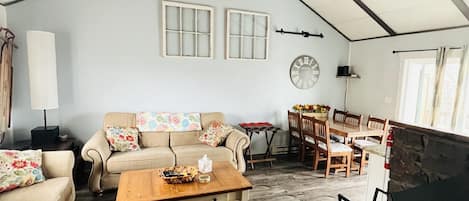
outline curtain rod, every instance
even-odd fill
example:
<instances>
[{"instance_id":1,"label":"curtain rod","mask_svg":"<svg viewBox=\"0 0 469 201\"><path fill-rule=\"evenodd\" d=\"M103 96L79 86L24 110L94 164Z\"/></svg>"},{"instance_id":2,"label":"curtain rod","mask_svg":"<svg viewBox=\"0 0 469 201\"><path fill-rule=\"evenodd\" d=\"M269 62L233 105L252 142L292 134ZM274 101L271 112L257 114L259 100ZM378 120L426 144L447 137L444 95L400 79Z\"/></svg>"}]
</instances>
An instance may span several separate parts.
<instances>
[{"instance_id":1,"label":"curtain rod","mask_svg":"<svg viewBox=\"0 0 469 201\"><path fill-rule=\"evenodd\" d=\"M396 50L392 51L393 54L407 52L416 52L431 51L435 51L439 50L436 48L432 48L434 49L423 49L407 50ZM452 47L448 49L454 50L458 49L462 49L462 47Z\"/></svg>"}]
</instances>

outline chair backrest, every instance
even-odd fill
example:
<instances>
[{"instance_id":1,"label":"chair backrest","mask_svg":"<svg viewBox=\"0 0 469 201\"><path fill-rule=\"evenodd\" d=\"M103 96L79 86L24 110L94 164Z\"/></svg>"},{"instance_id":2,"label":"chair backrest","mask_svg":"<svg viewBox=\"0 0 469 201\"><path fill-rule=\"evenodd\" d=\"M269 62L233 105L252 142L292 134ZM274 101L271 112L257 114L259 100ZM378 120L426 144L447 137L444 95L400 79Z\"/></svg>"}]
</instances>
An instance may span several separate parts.
<instances>
[{"instance_id":1,"label":"chair backrest","mask_svg":"<svg viewBox=\"0 0 469 201\"><path fill-rule=\"evenodd\" d=\"M291 132L295 131L299 133L301 132L301 124L300 113L288 111L288 123L290 132Z\"/></svg>"},{"instance_id":2,"label":"chair backrest","mask_svg":"<svg viewBox=\"0 0 469 201\"><path fill-rule=\"evenodd\" d=\"M349 125L356 126L360 126L362 124L363 116L361 115L354 115L356 114L347 113L345 119L345 123Z\"/></svg>"},{"instance_id":3,"label":"chair backrest","mask_svg":"<svg viewBox=\"0 0 469 201\"><path fill-rule=\"evenodd\" d=\"M333 120L339 122L345 122L345 118L347 114L347 112L346 111L342 111L335 109L334 108L333 116Z\"/></svg>"},{"instance_id":4,"label":"chair backrest","mask_svg":"<svg viewBox=\"0 0 469 201\"><path fill-rule=\"evenodd\" d=\"M308 136L312 137L314 140L314 117L306 116L302 116L302 122L301 120L302 127L302 131L303 137Z\"/></svg>"},{"instance_id":5,"label":"chair backrest","mask_svg":"<svg viewBox=\"0 0 469 201\"><path fill-rule=\"evenodd\" d=\"M330 151L331 146L330 137L329 124L328 120L323 121L318 119L313 119L314 138L318 149L316 150L320 150L319 146L321 143L326 145L328 151Z\"/></svg>"},{"instance_id":6,"label":"chair backrest","mask_svg":"<svg viewBox=\"0 0 469 201\"><path fill-rule=\"evenodd\" d=\"M389 122L390 121L386 119L382 119L374 117L373 118L370 114L368 117L367 123L367 127L370 128L381 130L383 130L384 135L385 134L387 130ZM377 136L369 137L376 140L382 144L384 143L385 139L385 135L381 136Z\"/></svg>"}]
</instances>

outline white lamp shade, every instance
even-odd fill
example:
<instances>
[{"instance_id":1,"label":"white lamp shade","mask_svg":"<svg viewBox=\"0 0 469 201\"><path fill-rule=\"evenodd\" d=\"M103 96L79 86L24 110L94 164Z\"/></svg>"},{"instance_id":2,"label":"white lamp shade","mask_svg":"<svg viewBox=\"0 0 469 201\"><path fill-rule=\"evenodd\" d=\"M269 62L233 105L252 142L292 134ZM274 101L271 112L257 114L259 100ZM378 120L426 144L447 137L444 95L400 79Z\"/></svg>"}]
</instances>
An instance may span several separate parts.
<instances>
[{"instance_id":1,"label":"white lamp shade","mask_svg":"<svg viewBox=\"0 0 469 201\"><path fill-rule=\"evenodd\" d=\"M53 33L38 31L27 31L27 38L28 59L29 69L30 87L31 103L31 107L35 110L41 110L54 109L58 108L58 98L56 64L55 36Z\"/></svg>"}]
</instances>

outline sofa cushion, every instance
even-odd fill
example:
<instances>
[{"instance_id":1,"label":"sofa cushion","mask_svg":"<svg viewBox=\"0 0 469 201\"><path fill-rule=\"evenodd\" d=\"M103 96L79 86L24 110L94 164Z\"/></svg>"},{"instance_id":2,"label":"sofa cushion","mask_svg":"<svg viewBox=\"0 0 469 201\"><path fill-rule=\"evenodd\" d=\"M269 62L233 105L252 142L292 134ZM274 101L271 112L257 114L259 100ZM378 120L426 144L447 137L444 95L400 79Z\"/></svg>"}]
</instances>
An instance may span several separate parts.
<instances>
[{"instance_id":1,"label":"sofa cushion","mask_svg":"<svg viewBox=\"0 0 469 201\"><path fill-rule=\"evenodd\" d=\"M142 132L141 135L141 145L144 147L169 147L169 132Z\"/></svg>"},{"instance_id":2,"label":"sofa cushion","mask_svg":"<svg viewBox=\"0 0 469 201\"><path fill-rule=\"evenodd\" d=\"M229 149L225 147L212 147L208 145L204 144L197 145L188 145L171 147L176 156L176 165L197 165L200 158L201 158L206 154L211 160L216 161L229 161L235 166L233 159L233 152Z\"/></svg>"},{"instance_id":3,"label":"sofa cushion","mask_svg":"<svg viewBox=\"0 0 469 201\"><path fill-rule=\"evenodd\" d=\"M56 178L53 178L37 184L30 186L13 190L8 192L0 193L0 201L13 201L17 200L26 201L67 201L71 200L72 192L74 188L73 187L72 179L68 177L60 177Z\"/></svg>"},{"instance_id":4,"label":"sofa cushion","mask_svg":"<svg viewBox=\"0 0 469 201\"><path fill-rule=\"evenodd\" d=\"M136 117L135 113L126 113L110 112L112 113L107 113L104 118L103 127L104 128L106 128L111 126L122 127L136 127Z\"/></svg>"},{"instance_id":5,"label":"sofa cushion","mask_svg":"<svg viewBox=\"0 0 469 201\"><path fill-rule=\"evenodd\" d=\"M139 151L127 152L117 152L113 153L107 161L107 171L111 173L120 173L124 171L133 170L148 169L153 168L172 167L175 163L175 159L174 154L169 147L152 147L150 148L143 148Z\"/></svg>"},{"instance_id":6,"label":"sofa cushion","mask_svg":"<svg viewBox=\"0 0 469 201\"><path fill-rule=\"evenodd\" d=\"M191 145L198 144L202 144L202 143L199 139L199 137L201 133L201 131L189 131L185 132L171 132L170 135L170 145L171 147L178 146Z\"/></svg>"}]
</instances>

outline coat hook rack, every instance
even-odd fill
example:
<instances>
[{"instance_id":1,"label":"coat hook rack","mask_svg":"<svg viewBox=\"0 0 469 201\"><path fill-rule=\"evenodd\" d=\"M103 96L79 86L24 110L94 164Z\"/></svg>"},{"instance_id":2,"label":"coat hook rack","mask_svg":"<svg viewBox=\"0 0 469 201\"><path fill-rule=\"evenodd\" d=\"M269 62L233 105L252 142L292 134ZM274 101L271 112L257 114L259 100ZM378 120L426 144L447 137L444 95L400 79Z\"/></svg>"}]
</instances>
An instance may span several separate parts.
<instances>
[{"instance_id":1,"label":"coat hook rack","mask_svg":"<svg viewBox=\"0 0 469 201\"><path fill-rule=\"evenodd\" d=\"M282 27L280 30L276 30L277 33L285 34L302 35L302 36L307 38L311 36L312 37L317 37L324 38L324 35L322 33L318 34L312 34L308 32L303 31L299 32L285 31Z\"/></svg>"}]
</instances>

